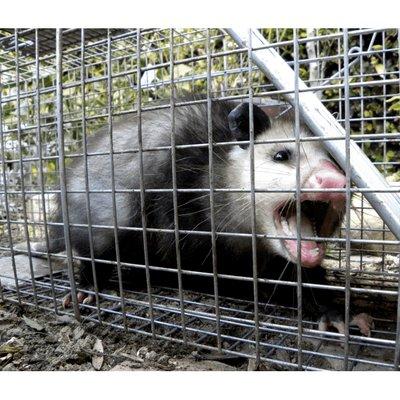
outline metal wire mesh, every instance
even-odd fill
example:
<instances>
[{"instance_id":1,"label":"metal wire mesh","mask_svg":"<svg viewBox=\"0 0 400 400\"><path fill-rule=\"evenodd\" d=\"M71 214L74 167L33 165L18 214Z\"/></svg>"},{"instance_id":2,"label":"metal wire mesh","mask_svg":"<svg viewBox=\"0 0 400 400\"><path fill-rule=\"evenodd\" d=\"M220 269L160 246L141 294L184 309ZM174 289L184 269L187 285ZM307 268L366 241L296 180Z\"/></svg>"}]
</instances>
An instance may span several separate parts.
<instances>
[{"instance_id":1,"label":"metal wire mesh","mask_svg":"<svg viewBox=\"0 0 400 400\"><path fill-rule=\"evenodd\" d=\"M300 246L294 281L267 279L257 272L257 242L269 236L257 229L256 194L269 190L256 188L254 177L254 150L261 144L255 136L251 106L249 122L250 174L248 188L215 187L214 149L220 147L233 148L238 142L214 142L212 118L207 119L208 142L204 143L177 143L175 118L179 108L185 105L205 104L210 117L213 102L228 100L260 104L276 115L286 108L285 90L277 89L258 67L252 57L263 48L239 48L230 35L222 29L158 29L94 30L2 29L0 33L0 116L2 173L0 179L0 250L3 261L0 271L2 299L106 324L122 329L201 348L239 355L282 368L295 369L398 369L400 351L399 300L399 277L400 243L366 199L364 194L379 191L373 187L361 189L350 184L350 151L346 158L346 214L339 232L331 237L319 238L330 246L324 265L328 273L327 291L338 293L344 304L345 333L319 332L317 321L311 320L303 313L302 289L322 286L301 281ZM346 131L346 136L328 139L344 141L349 152L351 139L357 143L388 182L387 193L400 193L399 132L400 79L398 30L389 29L314 29L310 30L262 29L261 33L294 71L320 99ZM215 196L227 192L250 195L251 232L221 231L215 221ZM220 273L216 247L218 237L251 238L252 277ZM176 152L186 148L206 148L209 152L208 176L203 187L178 187ZM197 193L210 198L210 230L182 228L178 197L179 193ZM211 270L204 272L184 268L180 257L182 237L195 241L201 236L210 236ZM161 146L144 146L142 116L146 111L169 112L171 124L169 144ZM171 187L145 188L144 156L165 152L171 155ZM174 224L168 227L148 226L145 200L148 193L170 193L173 200ZM149 259L147 240L152 233L169 235L175 248L176 268L172 270L164 265L152 265ZM140 186L128 189L120 188L114 169L119 156L138 153ZM113 124L117 120L132 115L138 120L137 148L122 149L115 145ZM119 223L117 197L125 193L138 193L141 226L124 226ZM297 305L285 306L259 298L259 284L296 287ZM79 292L74 273L74 263L90 262L94 278L94 290L82 290L96 298L93 304L79 304ZM112 225L97 225L91 221L91 192L112 195ZM126 262L121 254L121 234L140 231L143 244L143 263ZM376 325L369 338L350 327L350 312L353 302L373 315ZM92 238L96 230L112 230L116 254L111 260L97 259ZM219 295L219 281L225 279L235 283L251 282L254 296L248 300ZM91 158L106 159L100 168L109 168L111 179L106 187L91 189L88 170ZM50 242L49 227L57 224L63 228L66 252L60 253L38 250L32 242ZM325 143L322 137L300 138L299 83L297 79L294 85L295 136L287 141L299 147L306 141ZM85 180L77 190L66 187L66 175L72 160L84 159ZM87 219L81 225L69 220L68 197L74 195L83 195ZM96 262L115 266L112 286L100 290L96 282ZM75 254L70 238L79 227L87 229L90 247L86 256ZM212 279L212 294L198 293L185 288L184 277ZM91 152L88 143L105 125L109 147L103 152ZM124 272L133 269L144 271L145 284L140 290L132 287ZM176 289L154 282L154 275L161 270L174 277ZM52 217L56 195L61 197L63 223L53 222ZM289 191L298 199L305 190L300 185L301 165L296 163L296 187ZM297 200L297 237L301 237L300 204ZM71 308L63 308L63 301L70 292L72 296ZM39 257L47 261L40 269L35 262ZM188 100L191 92L203 95Z\"/></svg>"}]
</instances>

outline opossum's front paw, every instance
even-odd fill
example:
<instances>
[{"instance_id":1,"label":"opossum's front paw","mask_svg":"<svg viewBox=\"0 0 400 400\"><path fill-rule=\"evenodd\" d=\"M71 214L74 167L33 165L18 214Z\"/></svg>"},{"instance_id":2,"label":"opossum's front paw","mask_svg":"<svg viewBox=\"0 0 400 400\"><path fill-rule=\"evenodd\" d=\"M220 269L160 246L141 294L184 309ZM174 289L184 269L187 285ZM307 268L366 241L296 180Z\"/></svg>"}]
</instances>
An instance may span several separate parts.
<instances>
[{"instance_id":1,"label":"opossum's front paw","mask_svg":"<svg viewBox=\"0 0 400 400\"><path fill-rule=\"evenodd\" d=\"M93 304L95 300L95 296L82 291L78 291L77 294L77 299L79 304ZM67 295L63 297L62 301L62 305L64 309L68 308L72 306L72 297L71 293L68 293Z\"/></svg>"},{"instance_id":2,"label":"opossum's front paw","mask_svg":"<svg viewBox=\"0 0 400 400\"><path fill-rule=\"evenodd\" d=\"M334 310L325 313L321 318L318 323L318 329L321 331L328 331L330 327L336 329L340 334L345 334L345 325L343 317L341 314ZM374 326L373 318L369 315L365 313L361 313L355 315L351 317L350 326L354 326L358 328L362 335L370 337L371 335L371 330Z\"/></svg>"}]
</instances>

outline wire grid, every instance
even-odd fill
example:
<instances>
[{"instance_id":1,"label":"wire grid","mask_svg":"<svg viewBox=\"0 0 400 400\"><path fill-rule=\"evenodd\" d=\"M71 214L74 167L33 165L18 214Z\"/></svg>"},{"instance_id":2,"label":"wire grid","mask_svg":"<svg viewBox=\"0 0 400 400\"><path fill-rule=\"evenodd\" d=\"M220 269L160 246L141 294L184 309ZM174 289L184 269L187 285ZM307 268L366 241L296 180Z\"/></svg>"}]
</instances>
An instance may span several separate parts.
<instances>
[{"instance_id":1,"label":"wire grid","mask_svg":"<svg viewBox=\"0 0 400 400\"><path fill-rule=\"evenodd\" d=\"M315 323L302 318L301 304L296 308L223 298L217 295L207 297L182 290L181 276L189 272L177 268L179 290L152 288L148 278L147 292L131 291L122 285L121 268L134 267L146 268L147 275L164 266L132 265L116 259L118 272L114 291L107 294L96 291L97 306L83 305L72 310L61 310L61 300L68 291L77 292L72 277L73 262L85 259L74 255L67 245L67 255L51 255L31 251L30 241L47 239L45 229L52 206L52 195L59 193L63 196L62 171L69 159L86 156L85 139L115 117L147 110L171 109L171 117L187 91L206 93L206 99L190 101L211 103L211 99L249 100L256 102L282 101L283 91L275 89L253 63L250 49L239 50L225 31L217 29L196 29L174 30L165 29L108 31L104 37L91 35L85 30L60 30L52 32L54 43L49 50L43 30L0 30L2 133L1 251L15 259L15 244L24 240L28 242L26 253L49 258L50 277L35 278L30 261L31 280L15 276L16 286L2 288L3 298L62 313L72 313L83 318L166 339L252 358L289 368L330 369L327 359L343 360L343 368L351 369L360 363L380 368L398 367L399 335L396 305L398 301L399 243L382 221L379 228L369 226L371 216L377 218L360 190L348 186L346 190L348 207L352 193L354 214L359 221L354 221L347 217L339 236L327 240L331 246L328 260L330 283L343 293L348 305L350 295L368 301L382 301L393 313L383 311L371 338L362 338L352 331L344 337L333 333L321 336ZM396 159L400 140L398 110L395 105L399 95L399 52L398 31L388 29L372 29L295 31L266 29L262 32L287 62L318 95L327 107L346 128L347 136L358 142L385 177L392 177L399 173L399 163ZM61 259L67 260L69 275L54 272L51 263ZM140 148L126 152L175 151L173 130L171 146L164 148ZM194 233L180 230L178 216L172 231L178 244L180 235ZM146 234L152 228L146 228L144 219L140 228L113 226L114 231L136 229ZM377 349L384 349L391 354L391 361L383 360ZM278 358L278 350L285 350L290 356L285 360ZM210 182L210 188L198 188L211 195L216 191ZM326 345L344 343L344 349L337 345L334 351ZM217 261L211 274L215 279L218 273ZM203 234L224 235L214 230ZM72 32L75 39L63 41ZM144 197L144 186L136 190ZM253 229L252 237L263 237ZM171 191L176 194L179 190L175 185Z\"/></svg>"}]
</instances>

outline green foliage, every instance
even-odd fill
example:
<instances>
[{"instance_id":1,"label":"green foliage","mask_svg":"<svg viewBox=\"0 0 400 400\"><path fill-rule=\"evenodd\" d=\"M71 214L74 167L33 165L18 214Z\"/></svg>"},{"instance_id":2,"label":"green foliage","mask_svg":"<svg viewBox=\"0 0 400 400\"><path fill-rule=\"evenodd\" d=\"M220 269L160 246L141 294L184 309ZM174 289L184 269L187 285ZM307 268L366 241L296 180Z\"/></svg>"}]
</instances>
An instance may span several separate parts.
<instances>
[{"instance_id":1,"label":"green foliage","mask_svg":"<svg viewBox=\"0 0 400 400\"><path fill-rule=\"evenodd\" d=\"M110 105L115 115L137 109L137 63L140 62L142 82L142 105L147 107L171 96L171 72L176 80L175 88L178 99L188 93L207 93L207 43L203 30L184 29L174 32L174 45L172 54L170 43L170 30L163 30L143 34L140 58L136 56L136 42L131 38L112 42L112 82L108 82L107 45L85 54L85 69L80 66L80 50L67 50L64 55L63 94L64 128L66 153L71 155L81 150L83 135L83 117L86 116L86 132L90 136L101 126L107 123L108 109ZM349 35L349 48L362 47L364 54L351 67L349 76L351 132L355 134L386 133L399 133L400 94L398 84L385 84L380 81L398 78L398 55L396 30L388 30L378 35L368 52L372 34ZM25 68L18 87L12 79L6 82L2 74L1 96L8 99L3 103L2 114L5 141L10 143L18 140L18 128L22 128L20 154L18 148L6 148L6 160L13 160L21 157L38 156L38 141L37 118L40 113L40 135L43 155L50 158L46 159L43 167L47 186L54 186L57 182L56 100L54 58L44 58L40 63L40 108L37 101L36 92L37 85L34 68ZM212 77L211 88L213 97L247 95L249 88L248 58L246 53L229 53L222 56L223 52L236 49L236 45L220 30L214 29L210 30L211 71L216 74ZM317 64L318 80L310 85L320 85L343 68L343 38L334 36L338 29L316 29L316 34L322 37L315 43L318 60L310 60L305 40L308 34L306 29L298 29L299 44L300 78L307 82L310 77L310 66ZM400 159L400 142L390 141L363 142L363 148L372 161L387 163L384 172L394 174L399 167L392 163ZM344 97L343 74L339 74L320 92L324 103L340 120L344 120ZM267 28L260 30L270 43L281 43L275 48L288 63L293 62L293 29ZM254 69L250 75L254 94L268 97L268 93L275 90L264 74ZM12 52L4 53L0 52L0 62L10 66L15 56ZM18 88L23 97L20 104L20 125L18 126L16 94ZM30 169L32 182L38 181L38 163ZM24 56L24 62L35 61L32 57ZM353 62L358 55L349 55L349 62ZM170 66L171 55L175 63L172 72ZM151 85L146 85L146 78L152 80ZM108 96L109 83L113 92ZM86 85L82 86L82 74Z\"/></svg>"}]
</instances>

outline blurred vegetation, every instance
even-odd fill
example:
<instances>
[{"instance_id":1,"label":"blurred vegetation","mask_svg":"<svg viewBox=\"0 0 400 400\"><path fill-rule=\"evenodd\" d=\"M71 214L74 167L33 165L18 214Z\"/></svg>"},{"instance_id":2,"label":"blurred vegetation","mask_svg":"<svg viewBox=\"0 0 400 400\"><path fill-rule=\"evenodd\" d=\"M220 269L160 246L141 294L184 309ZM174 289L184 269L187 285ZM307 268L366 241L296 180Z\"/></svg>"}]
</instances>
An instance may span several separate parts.
<instances>
[{"instance_id":1,"label":"blurred vegetation","mask_svg":"<svg viewBox=\"0 0 400 400\"><path fill-rule=\"evenodd\" d=\"M108 107L112 106L112 112L116 115L136 110L138 84L141 85L142 105L146 107L162 100L168 100L171 94L170 78L173 71L176 82L176 91L178 99L188 93L207 93L207 38L204 30L184 29L174 32L172 55L169 30L160 30L142 34L140 58L136 54L136 41L135 37L113 40L111 49L112 93L108 97L107 44L87 48L84 55L85 69L81 67L81 48L65 48L63 62L63 80L64 134L67 154L73 154L81 149L83 134L83 110L86 118L86 131L89 136L107 122ZM40 114L40 133L42 155L48 158L43 161L45 188L57 185L57 141L56 128L55 57L51 54L42 57L39 64L40 109L38 109L36 70L33 58L20 53L20 85L15 85L15 53L0 49L1 79L1 95L4 100L2 114L6 160L15 160L21 157L38 157L38 131L35 127ZM349 72L351 132L357 134L384 133L398 133L400 104L399 85L399 60L397 30L387 30L376 34L349 35L348 47L351 51L362 52L362 56L356 55L348 56L351 67ZM315 29L314 34L321 37L313 44L318 60L311 58L305 40L311 33L302 28L298 32L299 40L300 77L311 86L318 86L335 75L318 93L328 109L343 123L344 117L344 88L339 86L343 84L343 64L343 36L332 37L338 29ZM212 29L210 33L210 50L215 55L211 60L213 97L247 95L249 82L247 53L216 56L225 51L235 49L237 45L220 30ZM400 179L399 165L394 164L400 160L400 142L380 140L361 144L367 155L384 172ZM282 43L276 48L286 61L293 62L293 29L261 29L266 38L272 43ZM253 71L251 76L254 95L282 99L278 96L268 96L275 89L260 71ZM24 163L26 184L37 185L39 166L37 161ZM18 126L16 93L19 88L20 98L20 126ZM20 175L17 163L9 164L17 180ZM311 67L317 71L316 79L310 80ZM139 59L141 69L141 80L137 75L137 63ZM171 54L176 64L171 72L170 66ZM81 81L84 74L86 84L82 86ZM21 135L18 139L17 128L21 128Z\"/></svg>"}]
</instances>

